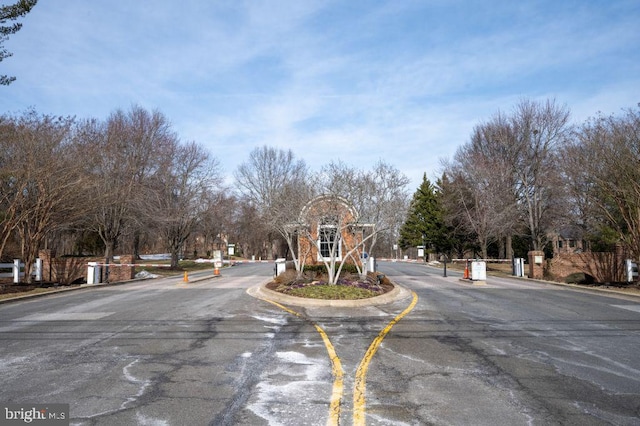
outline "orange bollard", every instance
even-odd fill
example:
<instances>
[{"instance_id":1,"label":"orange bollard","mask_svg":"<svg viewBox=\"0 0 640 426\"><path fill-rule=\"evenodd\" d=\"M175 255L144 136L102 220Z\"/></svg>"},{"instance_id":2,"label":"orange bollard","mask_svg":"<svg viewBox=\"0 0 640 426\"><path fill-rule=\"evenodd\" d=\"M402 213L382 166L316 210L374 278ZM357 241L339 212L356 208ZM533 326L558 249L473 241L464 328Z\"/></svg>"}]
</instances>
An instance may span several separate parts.
<instances>
[{"instance_id":1,"label":"orange bollard","mask_svg":"<svg viewBox=\"0 0 640 426\"><path fill-rule=\"evenodd\" d=\"M468 261L465 265L465 266L464 272L463 279L470 279L468 263Z\"/></svg>"},{"instance_id":2,"label":"orange bollard","mask_svg":"<svg viewBox=\"0 0 640 426\"><path fill-rule=\"evenodd\" d=\"M187 282L189 282L188 276L188 272L186 270L184 273L184 277L183 281L186 283Z\"/></svg>"},{"instance_id":3,"label":"orange bollard","mask_svg":"<svg viewBox=\"0 0 640 426\"><path fill-rule=\"evenodd\" d=\"M220 274L219 268L216 265L214 268L213 274L214 272L214 276L219 276Z\"/></svg>"}]
</instances>

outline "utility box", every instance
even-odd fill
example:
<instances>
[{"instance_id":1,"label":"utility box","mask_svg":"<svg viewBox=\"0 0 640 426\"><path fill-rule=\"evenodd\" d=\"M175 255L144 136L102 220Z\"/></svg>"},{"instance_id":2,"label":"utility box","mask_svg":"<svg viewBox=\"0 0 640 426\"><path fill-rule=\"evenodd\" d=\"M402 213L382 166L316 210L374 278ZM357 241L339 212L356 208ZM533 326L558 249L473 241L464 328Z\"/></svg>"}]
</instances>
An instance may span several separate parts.
<instances>
[{"instance_id":1,"label":"utility box","mask_svg":"<svg viewBox=\"0 0 640 426\"><path fill-rule=\"evenodd\" d=\"M34 272L35 278L35 280L39 282L43 280L43 263L42 259L38 258L36 260Z\"/></svg>"},{"instance_id":2,"label":"utility box","mask_svg":"<svg viewBox=\"0 0 640 426\"><path fill-rule=\"evenodd\" d=\"M525 276L524 263L524 259L522 258L514 258L513 261L513 275L517 277L523 277Z\"/></svg>"},{"instance_id":3,"label":"utility box","mask_svg":"<svg viewBox=\"0 0 640 426\"><path fill-rule=\"evenodd\" d=\"M627 282L630 282L637 281L639 275L638 264L631 259L627 259L625 262L626 270L626 276Z\"/></svg>"},{"instance_id":4,"label":"utility box","mask_svg":"<svg viewBox=\"0 0 640 426\"><path fill-rule=\"evenodd\" d=\"M471 281L486 281L486 262L480 261L475 261L471 263Z\"/></svg>"},{"instance_id":5,"label":"utility box","mask_svg":"<svg viewBox=\"0 0 640 426\"><path fill-rule=\"evenodd\" d=\"M284 258L279 258L275 260L275 276L278 276L286 271L286 259Z\"/></svg>"},{"instance_id":6,"label":"utility box","mask_svg":"<svg viewBox=\"0 0 640 426\"><path fill-rule=\"evenodd\" d=\"M374 257L370 256L369 256L367 260L368 261L367 270L370 272L375 272L377 269L377 265Z\"/></svg>"},{"instance_id":7,"label":"utility box","mask_svg":"<svg viewBox=\"0 0 640 426\"><path fill-rule=\"evenodd\" d=\"M97 262L89 262L88 265L87 280L87 284L96 284L100 283L101 273L101 268L98 264Z\"/></svg>"}]
</instances>

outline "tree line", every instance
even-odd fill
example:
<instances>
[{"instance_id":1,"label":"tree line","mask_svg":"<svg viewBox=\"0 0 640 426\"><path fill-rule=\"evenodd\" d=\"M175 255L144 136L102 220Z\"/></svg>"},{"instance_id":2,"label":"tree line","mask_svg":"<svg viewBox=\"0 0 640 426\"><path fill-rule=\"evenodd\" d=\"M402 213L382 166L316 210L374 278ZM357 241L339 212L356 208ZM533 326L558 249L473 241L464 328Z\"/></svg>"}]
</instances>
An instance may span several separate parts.
<instances>
[{"instance_id":1,"label":"tree line","mask_svg":"<svg viewBox=\"0 0 640 426\"><path fill-rule=\"evenodd\" d=\"M548 247L550 236L567 226L575 228L594 251L610 250L613 244L621 243L638 259L640 254L640 106L612 116L598 115L579 125L569 125L569 109L553 101L537 102L522 100L509 113L499 112L475 126L468 141L460 146L452 158L443 161L441 177L432 184L426 177L411 199L407 186L410 180L397 169L381 160L361 169L336 160L313 171L290 151L267 146L255 147L235 172L233 189L225 187L219 161L198 142L182 142L163 113L133 106L128 110L115 110L105 119L79 119L42 114L34 110L0 116L0 259L20 258L30 266L41 248L49 248L66 255L101 255L110 263L115 253L170 252L173 268L181 256L211 256L211 250L234 242L239 255L267 259L282 257L297 259L294 226L301 210L312 198L322 194L346 199L360 214L360 220L377 230L367 237L367 252L379 256L391 255L394 244L406 248L424 245L432 252L454 257L472 251L482 257L506 257Z\"/></svg>"},{"instance_id":2,"label":"tree line","mask_svg":"<svg viewBox=\"0 0 640 426\"><path fill-rule=\"evenodd\" d=\"M375 221L377 233L368 238L369 249L374 247L378 238L395 239L406 207L408 179L396 169L383 162L373 165L371 170L362 170L337 162L325 166L318 172L312 172L303 160L296 159L292 152L265 146L255 148L235 173L237 191L225 187L219 163L204 147L194 142L182 142L163 113L133 106L128 110L115 110L105 119L79 119L41 114L34 110L0 116L0 258L6 260L17 257L25 261L27 275L41 248L48 248L65 255L102 255L109 264L115 253L167 252L171 254L171 266L177 268L180 257L193 255L210 256L213 247L224 249L228 243L235 243L239 255L267 258L294 255L295 247L288 227L296 220L302 206L318 194L331 194L348 199L368 221Z\"/></svg>"},{"instance_id":3,"label":"tree line","mask_svg":"<svg viewBox=\"0 0 640 426\"><path fill-rule=\"evenodd\" d=\"M541 102L522 100L509 112L498 112L487 120L475 126L468 141L459 147L452 159L443 160L441 177L433 184L426 177L412 198L407 219L401 229L400 243L404 248L423 244L433 252L459 258L470 252L483 258L488 258L490 249L494 257L511 258L515 249L525 258L527 250L550 250L551 238L564 230L571 230L573 238L581 238L592 251L609 251L619 242L636 258L640 258L640 121L640 107L623 110L620 114L607 116L600 114L581 124L571 125L569 108L552 100Z\"/></svg>"},{"instance_id":4,"label":"tree line","mask_svg":"<svg viewBox=\"0 0 640 426\"><path fill-rule=\"evenodd\" d=\"M194 230L209 205L215 202L217 194L209 191L220 178L219 164L203 147L193 142L181 142L162 113L134 106L128 111L116 110L105 120L92 119L76 120L72 118L39 114L34 109L18 115L2 115L0 119L0 257L17 256L25 262L26 277L41 248L58 248L66 254L96 254L100 250L108 263L112 261L115 250L124 245L135 253L145 241L162 241L162 247L171 254L172 266L176 266L184 242Z\"/></svg>"}]
</instances>

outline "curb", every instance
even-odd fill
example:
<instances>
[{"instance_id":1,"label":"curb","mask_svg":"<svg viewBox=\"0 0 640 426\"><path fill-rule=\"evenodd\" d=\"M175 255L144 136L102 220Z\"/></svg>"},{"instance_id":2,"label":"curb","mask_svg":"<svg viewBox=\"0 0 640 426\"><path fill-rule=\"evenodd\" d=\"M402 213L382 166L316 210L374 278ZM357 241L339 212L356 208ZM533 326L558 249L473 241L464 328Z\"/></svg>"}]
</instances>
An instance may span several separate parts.
<instances>
[{"instance_id":1,"label":"curb","mask_svg":"<svg viewBox=\"0 0 640 426\"><path fill-rule=\"evenodd\" d=\"M68 288L62 288L55 290L32 294L22 295L1 299L0 300L0 305L2 304L32 299L68 292L82 290L87 290L105 287L122 285L142 281L150 279L148 278L144 278L140 279L135 279L110 283L86 284L81 284L81 285Z\"/></svg>"},{"instance_id":2,"label":"curb","mask_svg":"<svg viewBox=\"0 0 640 426\"><path fill-rule=\"evenodd\" d=\"M519 278L522 280L526 280L554 286L570 288L584 291L594 293L606 293L616 295L627 296L631 297L640 298L640 294L622 291L614 288L606 288L590 287L573 284L566 283L562 283L538 279L526 278Z\"/></svg>"},{"instance_id":3,"label":"curb","mask_svg":"<svg viewBox=\"0 0 640 426\"><path fill-rule=\"evenodd\" d=\"M486 285L488 281L484 280L473 280L461 278L458 281L461 283L468 285L475 286L479 286Z\"/></svg>"},{"instance_id":4,"label":"curb","mask_svg":"<svg viewBox=\"0 0 640 426\"><path fill-rule=\"evenodd\" d=\"M608 288L590 287L573 284L564 283L540 279L537 279L525 277L520 277L509 275L504 275L487 272L487 278L491 277L498 278L507 278L527 282L536 282L542 284L575 289L595 293L604 293L614 295L626 296L640 298L640 293L634 293L618 290L614 288ZM478 281L478 285L473 283L475 282L467 279L460 278L459 282L472 286L481 286L488 283L485 281Z\"/></svg>"},{"instance_id":5,"label":"curb","mask_svg":"<svg viewBox=\"0 0 640 426\"><path fill-rule=\"evenodd\" d=\"M137 282L152 280L156 278L135 278L135 279L110 283L86 284L81 284L81 285L68 288L62 288L55 290L33 294L23 295L1 299L0 300L0 305L13 302L17 302L32 299L74 291L83 290L99 289L99 288L116 286L129 284ZM197 282L217 278L222 275L217 276L213 275L212 276L198 277L190 280L184 284L186 285ZM181 276L179 275L174 276L164 277L165 278L173 278Z\"/></svg>"},{"instance_id":6,"label":"curb","mask_svg":"<svg viewBox=\"0 0 640 426\"><path fill-rule=\"evenodd\" d=\"M258 299L278 302L283 304L290 305L308 307L335 307L339 308L354 307L363 307L387 304L410 297L411 297L411 292L405 288L394 283L394 289L389 292L382 295L366 299L344 300L311 299L287 295L265 288L270 281L247 289L247 294Z\"/></svg>"}]
</instances>

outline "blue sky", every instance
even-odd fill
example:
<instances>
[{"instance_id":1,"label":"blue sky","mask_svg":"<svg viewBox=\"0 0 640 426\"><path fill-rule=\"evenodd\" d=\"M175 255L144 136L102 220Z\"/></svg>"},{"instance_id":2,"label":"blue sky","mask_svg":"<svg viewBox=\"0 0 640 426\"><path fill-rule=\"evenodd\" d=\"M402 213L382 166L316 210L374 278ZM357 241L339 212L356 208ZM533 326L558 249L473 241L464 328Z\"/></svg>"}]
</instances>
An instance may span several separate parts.
<instances>
[{"instance_id":1,"label":"blue sky","mask_svg":"<svg viewBox=\"0 0 640 426\"><path fill-rule=\"evenodd\" d=\"M552 98L570 108L574 124L600 112L610 114L640 103L640 0L564 0L516 1L400 0L378 1L348 0L223 0L41 0L22 22L24 27L4 44L15 55L0 63L0 73L18 77L9 87L0 87L0 113L16 113L32 106L42 113L104 118L117 108L127 109L134 104L164 112L183 141L195 141L209 148L229 176L254 147L265 145L291 150L314 169L337 159L367 170L380 159L395 166L411 179L410 192L418 186L424 172L431 180L440 173L440 159L449 158L469 139L473 127L499 111L509 112L520 99L544 100ZM4 5L15 0L0 0Z\"/></svg>"}]
</instances>

